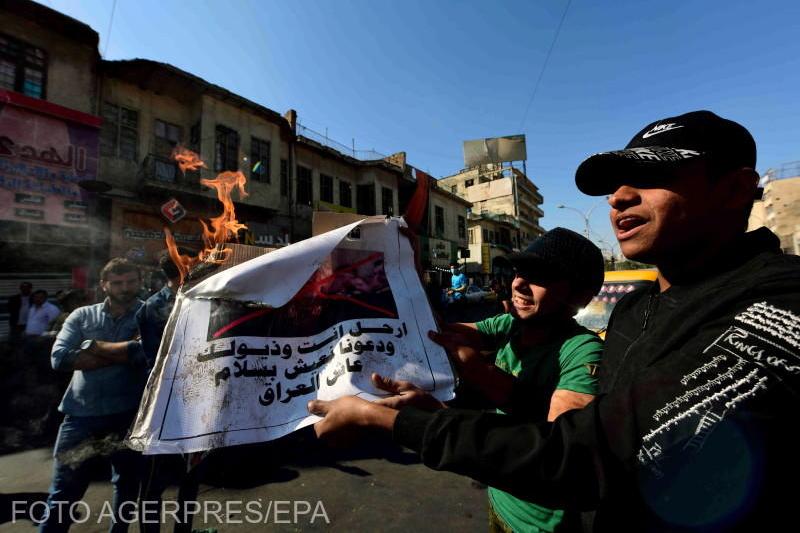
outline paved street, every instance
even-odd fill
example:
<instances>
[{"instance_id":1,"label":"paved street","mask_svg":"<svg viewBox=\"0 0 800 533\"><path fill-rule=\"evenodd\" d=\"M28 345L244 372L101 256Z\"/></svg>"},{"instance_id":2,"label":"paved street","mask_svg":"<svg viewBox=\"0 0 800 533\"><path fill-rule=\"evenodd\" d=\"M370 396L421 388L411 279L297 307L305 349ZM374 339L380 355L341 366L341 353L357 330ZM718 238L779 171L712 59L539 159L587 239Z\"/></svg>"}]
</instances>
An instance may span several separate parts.
<instances>
[{"instance_id":1,"label":"paved street","mask_svg":"<svg viewBox=\"0 0 800 533\"><path fill-rule=\"evenodd\" d=\"M212 458L200 489L198 500L202 506L213 511L213 502L231 502L231 523L220 525L211 513L205 523L199 513L194 522L196 528L212 527L221 532L265 531L264 524L247 523L248 519L268 522L269 531L373 531L486 531L486 491L469 480L452 474L435 472L419 464L415 454L384 445L353 451L334 451L320 446L306 433L275 444L226 451L223 457ZM42 499L50 481L51 458L49 449L37 449L0 457L0 485L5 499L14 499L14 494L39 492ZM111 485L99 478L91 485L84 499L92 510L88 520L72 527L75 532L105 532L108 526L107 518L97 523L104 502L111 498ZM0 532L28 532L33 529L30 521L8 522L0 524ZM176 500L176 486L171 486L164 494L164 500ZM298 506L297 523L285 523L293 521L294 505ZM258 513L245 514L249 502ZM271 501L279 514L268 513ZM172 531L172 519L168 517L168 526L162 530ZM279 456L282 452L289 457L285 462ZM387 454L389 459L379 458L378 454ZM138 531L138 526L133 526L130 531ZM326 523L323 513L331 523ZM284 501L299 503L276 503Z\"/></svg>"}]
</instances>

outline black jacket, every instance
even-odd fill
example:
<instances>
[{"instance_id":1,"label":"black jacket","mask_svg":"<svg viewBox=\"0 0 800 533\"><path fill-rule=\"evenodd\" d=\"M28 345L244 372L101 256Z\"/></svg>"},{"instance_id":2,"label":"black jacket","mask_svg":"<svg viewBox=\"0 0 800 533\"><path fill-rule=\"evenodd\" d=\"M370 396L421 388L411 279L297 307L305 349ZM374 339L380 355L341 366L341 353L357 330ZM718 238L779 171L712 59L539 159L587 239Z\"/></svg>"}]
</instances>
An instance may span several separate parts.
<instances>
[{"instance_id":1,"label":"black jacket","mask_svg":"<svg viewBox=\"0 0 800 533\"><path fill-rule=\"evenodd\" d=\"M18 325L19 320L20 316L20 312L22 305L22 294L15 294L8 298L9 324L12 330Z\"/></svg>"},{"instance_id":2,"label":"black jacket","mask_svg":"<svg viewBox=\"0 0 800 533\"><path fill-rule=\"evenodd\" d=\"M400 411L393 434L398 442L420 452L426 466L461 473L545 505L597 510L595 529L600 531L717 530L735 529L750 531L778 524L796 524L794 485L800 478L800 447L797 443L800 401L800 257L781 255L777 238L765 228L746 235L698 280L674 286L660 294L655 289L633 292L615 307L608 332L601 375L601 395L586 408L564 414L553 423L529 424L508 416L452 410L429 413L409 408Z\"/></svg>"}]
</instances>

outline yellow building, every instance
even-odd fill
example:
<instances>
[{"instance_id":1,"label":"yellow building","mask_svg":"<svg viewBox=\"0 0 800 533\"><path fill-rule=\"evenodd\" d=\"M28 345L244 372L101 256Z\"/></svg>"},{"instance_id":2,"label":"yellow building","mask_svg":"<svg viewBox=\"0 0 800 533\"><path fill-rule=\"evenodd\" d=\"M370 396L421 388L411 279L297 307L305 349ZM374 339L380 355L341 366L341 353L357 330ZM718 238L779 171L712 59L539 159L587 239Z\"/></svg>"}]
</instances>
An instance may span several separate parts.
<instances>
[{"instance_id":1,"label":"yellow building","mask_svg":"<svg viewBox=\"0 0 800 533\"><path fill-rule=\"evenodd\" d=\"M770 172L762 179L763 191L762 199L755 202L748 224L748 231L765 225L781 239L781 247L785 253L800 254L800 201L800 176L795 172L786 172L787 168L782 171ZM790 170L796 170L796 165ZM787 177L778 177L785 174Z\"/></svg>"},{"instance_id":2,"label":"yellow building","mask_svg":"<svg viewBox=\"0 0 800 533\"><path fill-rule=\"evenodd\" d=\"M470 258L467 264L468 272L489 274L492 270L492 261L499 255L525 248L529 242L544 232L538 222L543 215L541 207L543 199L537 188L522 171L512 166L484 165L463 170L458 173L438 180L441 187L469 201L472 205L468 220Z\"/></svg>"}]
</instances>

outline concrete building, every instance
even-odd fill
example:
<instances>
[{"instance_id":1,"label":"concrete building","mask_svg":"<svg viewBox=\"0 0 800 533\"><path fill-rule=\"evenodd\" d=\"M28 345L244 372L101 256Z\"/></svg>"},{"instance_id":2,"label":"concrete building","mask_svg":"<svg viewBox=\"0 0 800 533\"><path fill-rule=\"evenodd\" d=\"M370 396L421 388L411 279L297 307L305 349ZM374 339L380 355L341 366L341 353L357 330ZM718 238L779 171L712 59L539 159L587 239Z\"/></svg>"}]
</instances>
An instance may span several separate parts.
<instances>
[{"instance_id":1,"label":"concrete building","mask_svg":"<svg viewBox=\"0 0 800 533\"><path fill-rule=\"evenodd\" d=\"M170 65L146 59L103 61L98 55L98 34L86 25L29 0L8 0L0 6L0 98L5 104L0 113L0 231L0 295L15 293L20 278L31 280L40 274L58 280L57 286L33 282L51 289L93 285L100 267L109 257L124 256L151 267L164 247L164 227L169 228L179 245L192 251L202 247L200 221L221 213L214 191L200 184L201 179L213 179L219 172L241 170L247 178L247 197L234 196L237 218L249 228L239 236L244 244L274 246L309 238L313 210L395 215L402 214L417 185L403 152L387 157L374 153L355 153L299 125L295 110L281 114ZM469 201L435 186L430 193L422 244L425 266L443 266L465 255ZM208 167L183 175L169 155L178 144L197 152Z\"/></svg>"},{"instance_id":2,"label":"concrete building","mask_svg":"<svg viewBox=\"0 0 800 533\"><path fill-rule=\"evenodd\" d=\"M532 240L544 232L538 222L543 215L541 207L543 199L537 188L522 171L512 166L487 165L463 170L458 173L439 180L439 186L469 201L472 205L468 220L470 259L467 264L468 272L488 274L492 271L492 261L496 256L524 248Z\"/></svg>"},{"instance_id":3,"label":"concrete building","mask_svg":"<svg viewBox=\"0 0 800 533\"><path fill-rule=\"evenodd\" d=\"M512 240L512 236L516 235L519 230L519 223L513 216L505 214L483 213L477 215L474 211L469 214L468 221L468 238L470 257L466 263L467 267L466 272L470 274L477 274L485 278L493 271L494 260L498 257L510 253L517 248Z\"/></svg>"},{"instance_id":4,"label":"concrete building","mask_svg":"<svg viewBox=\"0 0 800 533\"><path fill-rule=\"evenodd\" d=\"M172 66L154 61L137 59L128 61L103 61L101 65L101 107L104 120L101 132L101 178L113 188L101 196L110 203L108 225L110 231L109 256L124 255L151 263L164 246L163 226L169 227L179 244L191 249L201 247L201 220L221 213L221 207L213 190L201 185L200 179L214 179L219 172L241 170L247 179L246 198L233 194L239 220L249 226L243 241L252 244L284 243L297 238L293 224L289 169L295 135L288 119L275 112ZM182 175L170 155L177 144L199 153L207 168ZM170 223L161 212L161 206L172 199L177 200L188 214L180 220Z\"/></svg>"},{"instance_id":5,"label":"concrete building","mask_svg":"<svg viewBox=\"0 0 800 533\"><path fill-rule=\"evenodd\" d=\"M98 65L98 34L87 25L41 5L25 0L6 0L0 6L0 180L0 295L14 294L20 281L31 281L35 288L43 288L51 292L68 287L86 277L86 259L92 252L87 199L79 183L97 180L100 119L97 115Z\"/></svg>"},{"instance_id":6,"label":"concrete building","mask_svg":"<svg viewBox=\"0 0 800 533\"><path fill-rule=\"evenodd\" d=\"M456 195L434 184L430 194L428 214L428 234L421 238L422 266L445 268L452 262L462 263L466 255L465 251L469 250L467 238L467 218L471 203Z\"/></svg>"},{"instance_id":7,"label":"concrete building","mask_svg":"<svg viewBox=\"0 0 800 533\"><path fill-rule=\"evenodd\" d=\"M798 244L800 240L800 176L798 172L800 168L800 163L786 165L780 170L770 171L762 178L763 194L762 199L755 202L748 224L748 231L764 225L781 238L781 247L785 253L800 254L800 248Z\"/></svg>"},{"instance_id":8,"label":"concrete building","mask_svg":"<svg viewBox=\"0 0 800 533\"><path fill-rule=\"evenodd\" d=\"M295 210L293 214L297 228L296 234L302 238L309 237L312 211L324 211L347 212L368 215L383 215L397 216L401 214L399 189L404 177L404 168L386 160L361 160L341 152L303 135L298 135L294 147L297 163L295 170Z\"/></svg>"}]
</instances>

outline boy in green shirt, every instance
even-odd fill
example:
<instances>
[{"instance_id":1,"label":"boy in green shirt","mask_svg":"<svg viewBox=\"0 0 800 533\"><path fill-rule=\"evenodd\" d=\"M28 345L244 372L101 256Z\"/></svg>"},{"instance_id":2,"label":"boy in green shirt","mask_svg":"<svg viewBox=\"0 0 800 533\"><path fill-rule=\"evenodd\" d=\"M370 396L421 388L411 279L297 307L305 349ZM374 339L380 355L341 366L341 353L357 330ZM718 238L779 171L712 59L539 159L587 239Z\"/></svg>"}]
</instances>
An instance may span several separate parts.
<instances>
[{"instance_id":1,"label":"boy in green shirt","mask_svg":"<svg viewBox=\"0 0 800 533\"><path fill-rule=\"evenodd\" d=\"M495 357L481 358L471 353L456 352L454 359L464 381L476 388L503 413L532 420L553 420L566 410L586 406L597 392L596 369L602 354L602 342L595 334L576 323L572 317L599 291L603 278L603 259L600 250L584 236L563 228L555 228L534 241L525 251L503 258L514 269L515 277L511 285L511 313L498 315L473 324L453 324L432 337L447 348L467 339L472 346L479 346ZM493 529L501 531L551 531L571 529L578 517L564 517L564 511L551 509L519 499L491 486L488 491L490 506L490 523Z\"/></svg>"},{"instance_id":2,"label":"boy in green shirt","mask_svg":"<svg viewBox=\"0 0 800 533\"><path fill-rule=\"evenodd\" d=\"M593 399L597 391L597 369L602 353L602 342L595 334L577 324L572 317L596 295L602 285L604 264L600 250L584 236L563 228L555 228L537 239L523 252L504 257L514 271L515 277L511 285L511 307L509 313L498 315L476 323L451 324L444 327L442 333L431 332L431 338L445 347L454 361L463 380L479 391L502 412L518 418L551 421L567 410L583 407ZM547 532L577 529L577 515L565 516L564 511L551 509L519 499L491 486L488 491L490 506L490 527L492 531ZM373 375L376 386L399 395L377 401L394 408L409 404L431 409L445 406L410 383L393 381ZM458 349L459 345L482 349Z\"/></svg>"}]
</instances>

